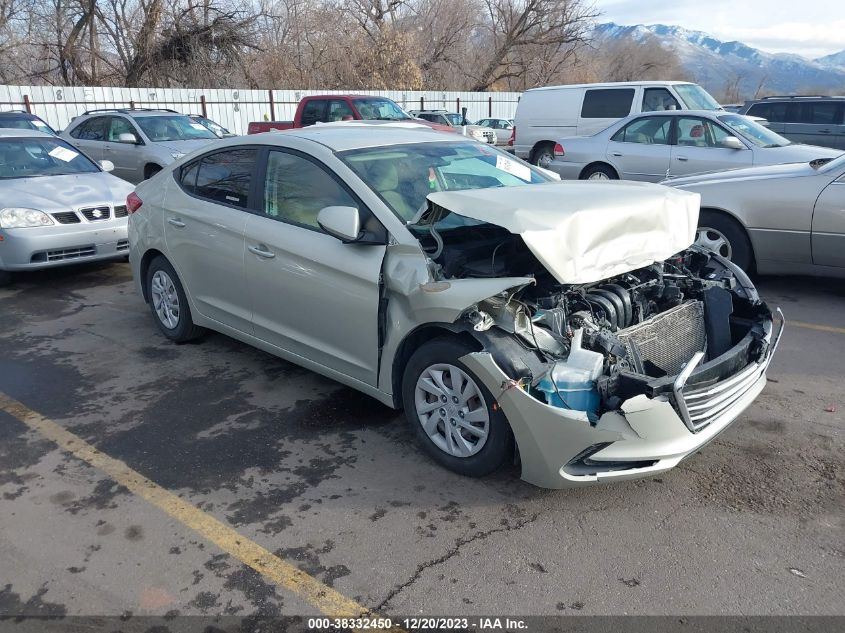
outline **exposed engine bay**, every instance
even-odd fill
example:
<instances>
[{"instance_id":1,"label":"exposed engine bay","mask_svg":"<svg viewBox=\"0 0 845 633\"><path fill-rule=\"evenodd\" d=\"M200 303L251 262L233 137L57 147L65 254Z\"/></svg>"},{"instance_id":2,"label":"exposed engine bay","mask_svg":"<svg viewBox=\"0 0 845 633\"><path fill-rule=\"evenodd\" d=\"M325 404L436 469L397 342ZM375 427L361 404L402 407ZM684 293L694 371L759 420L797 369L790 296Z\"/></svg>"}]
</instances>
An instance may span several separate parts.
<instances>
[{"instance_id":1,"label":"exposed engine bay","mask_svg":"<svg viewBox=\"0 0 845 633\"><path fill-rule=\"evenodd\" d=\"M765 352L765 324L772 316L743 272L717 255L692 247L667 260L593 283L572 285L560 284L524 245L522 238L494 225L463 220L440 231L443 223L415 227L429 259L433 277L440 280L493 277L532 277L535 283L483 300L465 311L460 323L491 353L499 366L522 388L549 405L585 412L593 422L602 412L617 409L624 400L640 394L653 397L670 392L675 378L698 352L704 352L704 361L689 382L694 386L718 382L753 362Z\"/></svg>"}]
</instances>

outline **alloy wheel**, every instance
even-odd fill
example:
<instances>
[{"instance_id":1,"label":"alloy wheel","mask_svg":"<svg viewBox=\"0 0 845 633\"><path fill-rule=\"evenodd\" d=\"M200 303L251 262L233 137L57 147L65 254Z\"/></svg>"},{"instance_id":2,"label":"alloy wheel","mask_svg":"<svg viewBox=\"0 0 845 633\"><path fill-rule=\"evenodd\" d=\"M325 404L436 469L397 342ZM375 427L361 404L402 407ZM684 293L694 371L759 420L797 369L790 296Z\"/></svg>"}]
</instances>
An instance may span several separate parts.
<instances>
[{"instance_id":1,"label":"alloy wheel","mask_svg":"<svg viewBox=\"0 0 845 633\"><path fill-rule=\"evenodd\" d=\"M721 232L715 229L708 227L700 227L697 232L695 244L714 252L730 260L732 258L733 250L730 242L726 236Z\"/></svg>"},{"instance_id":2,"label":"alloy wheel","mask_svg":"<svg viewBox=\"0 0 845 633\"><path fill-rule=\"evenodd\" d=\"M151 295L155 312L163 325L169 329L174 329L178 326L180 310L179 307L179 298L173 281L169 275L163 270L157 270L152 277L151 286Z\"/></svg>"}]
</instances>

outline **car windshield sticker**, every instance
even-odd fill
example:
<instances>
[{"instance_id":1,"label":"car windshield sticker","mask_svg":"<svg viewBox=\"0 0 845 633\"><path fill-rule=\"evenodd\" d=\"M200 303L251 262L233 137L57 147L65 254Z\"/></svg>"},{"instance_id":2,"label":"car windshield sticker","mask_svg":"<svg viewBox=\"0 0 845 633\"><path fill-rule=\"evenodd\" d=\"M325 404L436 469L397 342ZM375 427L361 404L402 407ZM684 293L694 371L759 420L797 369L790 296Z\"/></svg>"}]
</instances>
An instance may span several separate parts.
<instances>
[{"instance_id":1,"label":"car windshield sticker","mask_svg":"<svg viewBox=\"0 0 845 633\"><path fill-rule=\"evenodd\" d=\"M529 167L518 163L502 156L497 156L496 163L496 168L515 176L527 182L531 182L531 171Z\"/></svg>"},{"instance_id":2,"label":"car windshield sticker","mask_svg":"<svg viewBox=\"0 0 845 633\"><path fill-rule=\"evenodd\" d=\"M37 120L32 120L32 124L40 128L46 128L47 126L43 121Z\"/></svg>"},{"instance_id":3,"label":"car windshield sticker","mask_svg":"<svg viewBox=\"0 0 845 633\"><path fill-rule=\"evenodd\" d=\"M202 131L205 131L206 129L202 124L198 123L192 123L189 125L195 129Z\"/></svg>"},{"instance_id":4,"label":"car windshield sticker","mask_svg":"<svg viewBox=\"0 0 845 633\"><path fill-rule=\"evenodd\" d=\"M61 146L58 146L49 152L49 155L57 159L61 160L68 163L80 155L78 153L66 148Z\"/></svg>"}]
</instances>

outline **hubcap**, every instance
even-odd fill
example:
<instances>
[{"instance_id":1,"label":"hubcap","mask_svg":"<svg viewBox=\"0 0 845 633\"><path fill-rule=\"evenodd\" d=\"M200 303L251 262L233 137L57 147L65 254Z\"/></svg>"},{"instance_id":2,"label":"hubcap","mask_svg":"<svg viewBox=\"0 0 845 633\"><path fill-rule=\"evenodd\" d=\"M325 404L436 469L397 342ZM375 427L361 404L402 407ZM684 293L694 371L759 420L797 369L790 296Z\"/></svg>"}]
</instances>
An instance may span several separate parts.
<instances>
[{"instance_id":1,"label":"hubcap","mask_svg":"<svg viewBox=\"0 0 845 633\"><path fill-rule=\"evenodd\" d=\"M609 176L606 173L598 171L600 172L595 172L591 174L588 178L588 180L610 180Z\"/></svg>"},{"instance_id":2,"label":"hubcap","mask_svg":"<svg viewBox=\"0 0 845 633\"><path fill-rule=\"evenodd\" d=\"M542 168L549 169L553 160L553 155L546 152L539 154L537 161L538 166Z\"/></svg>"},{"instance_id":3,"label":"hubcap","mask_svg":"<svg viewBox=\"0 0 845 633\"><path fill-rule=\"evenodd\" d=\"M697 232L696 241L695 243L700 246L716 253L730 260L732 257L732 248L730 242L724 234L715 229L707 227L700 227Z\"/></svg>"},{"instance_id":4,"label":"hubcap","mask_svg":"<svg viewBox=\"0 0 845 633\"><path fill-rule=\"evenodd\" d=\"M415 390L415 404L418 420L429 438L435 445L447 454L458 457L468 457L476 454L482 449L488 438L490 422L487 407L480 390L472 378L459 368L449 364L435 364L423 371L417 382Z\"/></svg>"},{"instance_id":5,"label":"hubcap","mask_svg":"<svg viewBox=\"0 0 845 633\"><path fill-rule=\"evenodd\" d=\"M154 273L151 283L151 292L154 310L163 325L169 329L175 329L179 322L179 301L175 286L169 275L164 270L159 270Z\"/></svg>"}]
</instances>

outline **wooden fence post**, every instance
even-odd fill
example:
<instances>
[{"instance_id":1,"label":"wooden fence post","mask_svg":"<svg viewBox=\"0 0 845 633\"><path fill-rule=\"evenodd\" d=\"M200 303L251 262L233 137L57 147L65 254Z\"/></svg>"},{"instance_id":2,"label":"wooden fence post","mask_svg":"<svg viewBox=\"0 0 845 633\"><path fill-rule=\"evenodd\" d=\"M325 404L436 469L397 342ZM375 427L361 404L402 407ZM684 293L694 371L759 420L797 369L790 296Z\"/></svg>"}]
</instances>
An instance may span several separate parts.
<instances>
[{"instance_id":1,"label":"wooden fence post","mask_svg":"<svg viewBox=\"0 0 845 633\"><path fill-rule=\"evenodd\" d=\"M420 99L420 110L424 110L425 109L424 102L424 96L421 96Z\"/></svg>"},{"instance_id":2,"label":"wooden fence post","mask_svg":"<svg viewBox=\"0 0 845 633\"><path fill-rule=\"evenodd\" d=\"M493 110L492 101L492 96L488 96L488 117L492 119L492 108Z\"/></svg>"},{"instance_id":3,"label":"wooden fence post","mask_svg":"<svg viewBox=\"0 0 845 633\"><path fill-rule=\"evenodd\" d=\"M271 88L268 92L269 96L270 116L270 121L276 121L275 112L275 103L274 98L273 91Z\"/></svg>"},{"instance_id":4,"label":"wooden fence post","mask_svg":"<svg viewBox=\"0 0 845 633\"><path fill-rule=\"evenodd\" d=\"M26 112L31 114L32 112L31 104L30 99L28 94L24 94L23 97L23 101Z\"/></svg>"},{"instance_id":5,"label":"wooden fence post","mask_svg":"<svg viewBox=\"0 0 845 633\"><path fill-rule=\"evenodd\" d=\"M461 113L460 98L456 98L456 112Z\"/></svg>"},{"instance_id":6,"label":"wooden fence post","mask_svg":"<svg viewBox=\"0 0 845 633\"><path fill-rule=\"evenodd\" d=\"M203 94L204 95L200 95L200 99L201 113L204 118L207 118L207 107L205 95Z\"/></svg>"}]
</instances>

